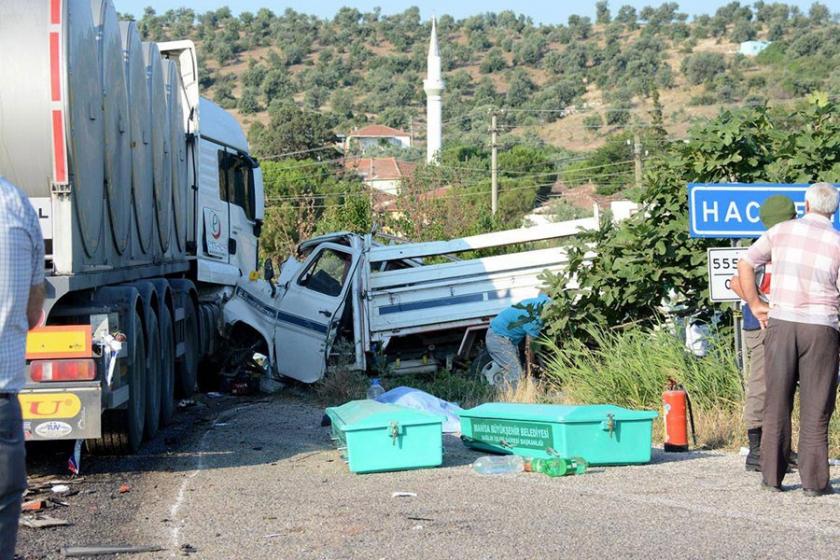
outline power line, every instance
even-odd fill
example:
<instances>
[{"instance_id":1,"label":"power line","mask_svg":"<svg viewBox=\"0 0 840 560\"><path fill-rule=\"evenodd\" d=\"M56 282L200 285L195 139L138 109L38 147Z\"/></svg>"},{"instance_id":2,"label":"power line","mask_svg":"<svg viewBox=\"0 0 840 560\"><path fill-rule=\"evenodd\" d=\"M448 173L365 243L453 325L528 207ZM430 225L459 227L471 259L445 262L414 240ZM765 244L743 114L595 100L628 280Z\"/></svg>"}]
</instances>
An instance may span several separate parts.
<instances>
[{"instance_id":1,"label":"power line","mask_svg":"<svg viewBox=\"0 0 840 560\"><path fill-rule=\"evenodd\" d=\"M291 156L317 152L321 151L332 150L337 150L336 146L324 146L322 147L284 153L265 156L260 159L267 160L279 159Z\"/></svg>"},{"instance_id":2,"label":"power line","mask_svg":"<svg viewBox=\"0 0 840 560\"><path fill-rule=\"evenodd\" d=\"M502 178L517 180L524 180L555 175L561 175L564 171L573 174L596 170L604 170L618 166L633 163L634 159L628 159L614 162L565 170L543 172L525 173L515 177L505 177L503 174L516 171L500 170ZM316 193L306 193L291 195L279 195L265 197L270 201L277 201L294 200L309 197L348 196L369 196L369 190L374 188L367 185L361 187L365 192L351 191ZM614 176L625 175L624 171L617 173L598 174L598 177L602 178ZM463 184L459 182L459 187L466 187L480 185L483 181ZM456 168L460 169L473 170L486 173L489 170L477 168ZM297 182L307 179L307 176L293 178ZM440 166L444 168L455 169L454 167ZM314 175L308 177L319 177ZM630 173L630 169L625 173Z\"/></svg>"},{"instance_id":3,"label":"power line","mask_svg":"<svg viewBox=\"0 0 840 560\"><path fill-rule=\"evenodd\" d=\"M440 197L436 197L432 200L441 200L465 198L475 196L486 196L487 192L477 191L475 192L467 192L449 193ZM504 188L504 185L500 190L501 194L507 192L518 191L528 189L539 189L547 187L554 186L557 182L544 183L533 185L524 185ZM342 204L319 204L311 207L320 209L333 208L339 208L345 206ZM357 193L346 193L345 197L358 196L370 197L370 193L365 192ZM481 186L483 183L471 183L473 184L461 185L462 188ZM419 194L419 196L432 192L436 189L432 189ZM292 208L304 207L302 205L292 205ZM324 195L328 197L334 195ZM310 199L316 197L306 197ZM273 200L270 197L268 201ZM307 203L306 207L310 207Z\"/></svg>"}]
</instances>

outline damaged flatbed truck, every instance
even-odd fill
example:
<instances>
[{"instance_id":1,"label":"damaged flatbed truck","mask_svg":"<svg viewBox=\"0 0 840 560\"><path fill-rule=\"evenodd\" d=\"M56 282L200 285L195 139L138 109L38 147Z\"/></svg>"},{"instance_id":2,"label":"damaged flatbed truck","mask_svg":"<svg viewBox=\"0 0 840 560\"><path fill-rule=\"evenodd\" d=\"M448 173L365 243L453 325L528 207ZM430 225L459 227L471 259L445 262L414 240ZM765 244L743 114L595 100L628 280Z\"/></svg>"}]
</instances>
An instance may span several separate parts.
<instances>
[{"instance_id":1,"label":"damaged flatbed truck","mask_svg":"<svg viewBox=\"0 0 840 560\"><path fill-rule=\"evenodd\" d=\"M242 280L224 309L225 323L240 331L254 328L272 364L272 373L309 383L322 379L338 339L347 341L356 370L385 371L396 374L433 372L439 368L451 368L455 362L471 363L472 370L494 385L502 379L502 371L491 361L487 353L478 351L490 320L501 310L523 299L537 295L540 284L539 275L546 270L557 272L568 262L562 246L465 260L452 257L458 253L552 240L573 235L597 227L597 217L441 241L384 245L376 243L373 236L337 232L300 243L296 255L283 263L276 286L264 280Z\"/></svg>"}]
</instances>

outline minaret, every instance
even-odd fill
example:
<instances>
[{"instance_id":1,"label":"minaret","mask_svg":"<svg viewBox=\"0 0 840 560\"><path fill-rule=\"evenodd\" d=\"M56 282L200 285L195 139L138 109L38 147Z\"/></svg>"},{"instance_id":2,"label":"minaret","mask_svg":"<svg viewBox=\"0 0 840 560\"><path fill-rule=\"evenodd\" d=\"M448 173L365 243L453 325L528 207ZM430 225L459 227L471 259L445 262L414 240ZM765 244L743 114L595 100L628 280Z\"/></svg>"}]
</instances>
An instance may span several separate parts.
<instances>
[{"instance_id":1,"label":"minaret","mask_svg":"<svg viewBox=\"0 0 840 560\"><path fill-rule=\"evenodd\" d=\"M427 98L427 163L431 163L437 160L442 143L442 100L441 96L445 86L441 76L441 63L436 32L436 21L433 17L427 64L427 77L424 81L424 88Z\"/></svg>"}]
</instances>

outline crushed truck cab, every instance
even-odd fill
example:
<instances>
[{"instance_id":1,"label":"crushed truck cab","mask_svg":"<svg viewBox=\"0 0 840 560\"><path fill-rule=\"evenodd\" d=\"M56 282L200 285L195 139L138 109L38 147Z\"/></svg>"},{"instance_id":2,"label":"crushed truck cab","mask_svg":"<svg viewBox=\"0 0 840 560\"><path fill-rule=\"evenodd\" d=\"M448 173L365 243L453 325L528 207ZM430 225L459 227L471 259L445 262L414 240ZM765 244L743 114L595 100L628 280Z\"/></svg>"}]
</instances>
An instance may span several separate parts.
<instances>
[{"instance_id":1,"label":"crushed truck cab","mask_svg":"<svg viewBox=\"0 0 840 560\"><path fill-rule=\"evenodd\" d=\"M518 244L552 241L598 227L597 217L442 241L383 245L372 236L341 232L311 239L299 244L295 255L284 262L276 285L249 277L239 280L233 298L224 306L225 322L232 326L241 321L254 324L270 346L272 374L310 383L322 378L339 340L346 342L341 349L352 354L350 361L356 369L409 373L432 372L472 358L490 320L503 309L523 299L537 295L541 282L539 277L544 271L557 272L566 267L566 254L561 246L487 257L460 260L451 255Z\"/></svg>"}]
</instances>

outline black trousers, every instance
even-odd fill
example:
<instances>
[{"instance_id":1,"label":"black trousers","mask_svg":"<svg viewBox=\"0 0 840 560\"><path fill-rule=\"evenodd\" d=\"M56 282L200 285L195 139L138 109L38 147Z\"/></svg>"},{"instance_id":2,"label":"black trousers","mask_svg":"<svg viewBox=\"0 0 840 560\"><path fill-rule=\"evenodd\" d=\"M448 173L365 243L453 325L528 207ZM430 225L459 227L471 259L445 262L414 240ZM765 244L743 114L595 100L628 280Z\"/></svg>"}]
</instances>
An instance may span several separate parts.
<instances>
[{"instance_id":1,"label":"black trousers","mask_svg":"<svg viewBox=\"0 0 840 560\"><path fill-rule=\"evenodd\" d=\"M761 467L765 484L779 487L784 477L791 446L791 419L797 382L800 388L800 433L798 449L798 463L803 489L820 490L829 485L828 446L828 425L835 407L840 343L840 333L832 327L770 319L765 342L766 391L761 450Z\"/></svg>"}]
</instances>

